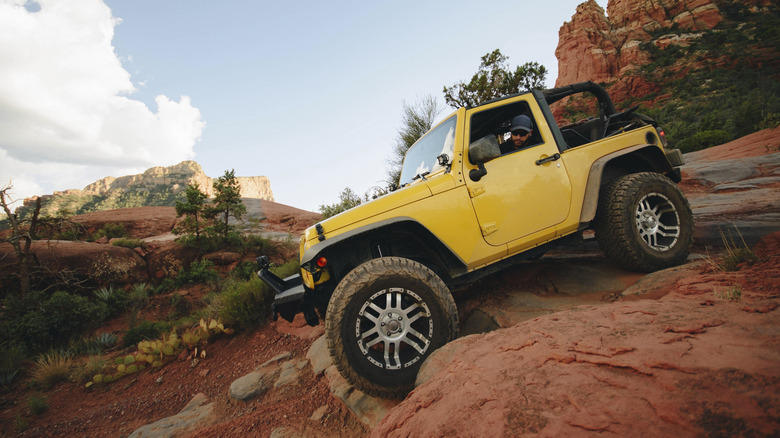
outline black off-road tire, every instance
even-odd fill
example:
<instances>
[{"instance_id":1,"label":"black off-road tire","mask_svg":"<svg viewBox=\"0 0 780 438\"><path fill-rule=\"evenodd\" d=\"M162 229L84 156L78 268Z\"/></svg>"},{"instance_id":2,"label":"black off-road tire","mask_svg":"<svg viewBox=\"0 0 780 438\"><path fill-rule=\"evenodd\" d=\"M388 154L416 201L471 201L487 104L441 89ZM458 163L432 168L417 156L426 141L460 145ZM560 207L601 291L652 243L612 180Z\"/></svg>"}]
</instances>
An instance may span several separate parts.
<instances>
[{"instance_id":1,"label":"black off-road tire","mask_svg":"<svg viewBox=\"0 0 780 438\"><path fill-rule=\"evenodd\" d=\"M330 300L325 319L326 337L330 354L341 375L354 386L367 394L389 398L401 398L413 389L416 376L424 360L435 350L457 337L458 319L455 303L446 285L433 271L416 261L397 257L384 257L370 260L358 266L345 276L336 288Z\"/></svg>"},{"instance_id":2,"label":"black off-road tire","mask_svg":"<svg viewBox=\"0 0 780 438\"><path fill-rule=\"evenodd\" d=\"M640 272L651 272L681 264L688 258L693 239L693 217L688 201L676 185L667 177L657 173L646 172L627 175L617 179L603 188L600 195L594 229L601 250L615 263L627 269Z\"/></svg>"}]
</instances>

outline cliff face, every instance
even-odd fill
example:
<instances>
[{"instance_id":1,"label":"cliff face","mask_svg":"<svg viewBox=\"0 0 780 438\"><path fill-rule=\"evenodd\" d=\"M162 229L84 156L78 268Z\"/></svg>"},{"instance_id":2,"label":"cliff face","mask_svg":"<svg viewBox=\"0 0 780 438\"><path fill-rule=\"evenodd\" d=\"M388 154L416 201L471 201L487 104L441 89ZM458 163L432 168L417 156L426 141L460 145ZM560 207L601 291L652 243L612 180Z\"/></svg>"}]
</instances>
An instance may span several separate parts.
<instances>
[{"instance_id":1,"label":"cliff face","mask_svg":"<svg viewBox=\"0 0 780 438\"><path fill-rule=\"evenodd\" d=\"M559 31L559 43L555 53L559 63L559 74L555 86L584 81L607 82L646 63L649 57L640 48L640 44L654 40L650 32L675 27L692 32L686 37L696 39L696 31L710 29L716 26L723 18L717 5L710 0L609 0L606 13L594 0L590 0L579 5L571 21L563 24ZM658 44L685 44L686 38L669 40L661 38Z\"/></svg>"},{"instance_id":2,"label":"cliff face","mask_svg":"<svg viewBox=\"0 0 780 438\"><path fill-rule=\"evenodd\" d=\"M83 194L102 196L109 195L112 191L119 190L146 188L161 186L169 187L174 194L183 192L189 184L195 184L210 197L214 196L213 179L205 175L200 165L194 161L184 161L176 165L167 167L155 167L148 169L141 174L124 176L118 178L106 177L87 186L83 189ZM241 197L262 199L273 201L273 196L268 178L264 176L255 176L253 177L237 177L241 188Z\"/></svg>"},{"instance_id":3,"label":"cliff face","mask_svg":"<svg viewBox=\"0 0 780 438\"><path fill-rule=\"evenodd\" d=\"M188 185L195 184L210 198L214 196L213 179L207 176L196 161L184 161L173 166L165 167L153 167L140 174L117 177L106 177L86 186L83 190L64 190L40 197L44 203L41 214L53 216L62 211L79 214L88 212L129 207L152 206L175 206L175 201L184 199L184 194ZM237 177L242 197L274 201L269 179L263 175L252 177ZM32 209L37 197L25 199L22 211Z\"/></svg>"},{"instance_id":4,"label":"cliff face","mask_svg":"<svg viewBox=\"0 0 780 438\"><path fill-rule=\"evenodd\" d=\"M643 43L650 43L663 50L671 45L685 47L702 36L702 32L712 29L724 20L723 3L719 0L609 0L606 13L594 0L589 0L578 6L571 20L563 24L559 31L559 43L556 49L559 73L556 82L556 86L585 81L593 81L612 85L611 93L617 102L631 96L643 95L656 90L653 85L632 73L651 61L650 54L642 49ZM742 3L754 12L771 6L772 2L768 0L743 0ZM669 34L664 34L665 29L669 30Z\"/></svg>"}]
</instances>

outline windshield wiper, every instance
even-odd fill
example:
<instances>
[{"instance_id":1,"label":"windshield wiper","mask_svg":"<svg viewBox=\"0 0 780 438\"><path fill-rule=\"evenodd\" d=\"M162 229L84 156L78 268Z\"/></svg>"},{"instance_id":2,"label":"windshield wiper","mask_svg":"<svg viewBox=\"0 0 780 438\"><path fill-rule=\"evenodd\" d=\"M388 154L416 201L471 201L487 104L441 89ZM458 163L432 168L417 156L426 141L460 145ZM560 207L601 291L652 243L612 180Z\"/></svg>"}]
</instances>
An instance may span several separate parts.
<instances>
[{"instance_id":1,"label":"windshield wiper","mask_svg":"<svg viewBox=\"0 0 780 438\"><path fill-rule=\"evenodd\" d=\"M430 171L428 171L418 174L412 178L412 182L413 181L417 179L420 178L424 181L427 181L425 177L426 175L430 174Z\"/></svg>"}]
</instances>

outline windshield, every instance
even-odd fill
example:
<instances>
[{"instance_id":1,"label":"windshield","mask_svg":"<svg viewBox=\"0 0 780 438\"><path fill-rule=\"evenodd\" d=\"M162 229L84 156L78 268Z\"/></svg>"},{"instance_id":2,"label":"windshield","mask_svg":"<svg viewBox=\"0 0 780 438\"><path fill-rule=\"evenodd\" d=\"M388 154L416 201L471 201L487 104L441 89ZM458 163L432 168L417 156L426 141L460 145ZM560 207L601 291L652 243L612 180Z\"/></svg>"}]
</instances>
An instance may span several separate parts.
<instances>
[{"instance_id":1,"label":"windshield","mask_svg":"<svg viewBox=\"0 0 780 438\"><path fill-rule=\"evenodd\" d=\"M403 186L409 183L419 176L423 176L443 168L438 162L437 157L443 154L447 154L449 160L453 160L453 154L457 116L454 115L447 120L443 122L420 139L407 151L404 162L399 182L399 186Z\"/></svg>"}]
</instances>

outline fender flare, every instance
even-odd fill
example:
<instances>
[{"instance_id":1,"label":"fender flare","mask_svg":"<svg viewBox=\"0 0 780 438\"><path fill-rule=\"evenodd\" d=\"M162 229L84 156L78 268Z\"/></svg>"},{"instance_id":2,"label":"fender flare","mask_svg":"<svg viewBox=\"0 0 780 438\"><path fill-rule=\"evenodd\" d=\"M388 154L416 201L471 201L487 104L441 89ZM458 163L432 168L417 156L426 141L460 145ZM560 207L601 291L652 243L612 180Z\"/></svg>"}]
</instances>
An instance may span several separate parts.
<instances>
[{"instance_id":1,"label":"fender flare","mask_svg":"<svg viewBox=\"0 0 780 438\"><path fill-rule=\"evenodd\" d=\"M406 216L400 216L375 222L340 234L317 243L305 250L300 262L302 268L306 269L322 252L334 247L347 244L350 240L358 239L371 233L376 233L383 229L395 228L395 226L407 226L416 227L427 232L427 236L419 236L422 241L431 243L439 248L428 248L434 253L438 255L447 267L450 275L456 276L461 274L459 267L463 267L464 273L466 264L448 245L417 220Z\"/></svg>"},{"instance_id":2,"label":"fender flare","mask_svg":"<svg viewBox=\"0 0 780 438\"><path fill-rule=\"evenodd\" d=\"M586 185L580 218L580 226L589 224L595 217L597 209L599 195L602 183L602 178L604 170L610 162L621 157L632 156L637 157L646 163L656 171L663 174L667 174L674 171L674 169L666 157L663 151L660 150L657 145L649 144L642 144L620 150L606 155L594 161L591 166Z\"/></svg>"}]
</instances>

